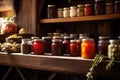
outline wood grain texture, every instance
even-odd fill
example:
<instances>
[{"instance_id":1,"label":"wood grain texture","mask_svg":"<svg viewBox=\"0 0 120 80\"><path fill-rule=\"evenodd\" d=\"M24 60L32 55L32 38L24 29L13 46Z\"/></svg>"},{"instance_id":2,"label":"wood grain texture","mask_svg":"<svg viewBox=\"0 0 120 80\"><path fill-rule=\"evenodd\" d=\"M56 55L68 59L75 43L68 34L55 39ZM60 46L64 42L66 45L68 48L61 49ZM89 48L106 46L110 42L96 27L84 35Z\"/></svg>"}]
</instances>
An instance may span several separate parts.
<instances>
[{"instance_id":1,"label":"wood grain texture","mask_svg":"<svg viewBox=\"0 0 120 80\"><path fill-rule=\"evenodd\" d=\"M69 22L75 22L88 21L92 21L105 20L118 19L120 18L120 14L111 14L109 15L101 15L87 16L80 17L66 18L60 18L46 19L42 19L41 18L40 23L56 23Z\"/></svg>"},{"instance_id":2,"label":"wood grain texture","mask_svg":"<svg viewBox=\"0 0 120 80\"><path fill-rule=\"evenodd\" d=\"M80 57L72 57L58 56L54 56L38 55L23 54L19 53L14 53L10 55L9 55L5 53L1 53L0 56L0 63L1 65L5 65L14 66L27 68L41 70L49 71L58 72L77 73L81 74L85 74L89 71L89 67L90 68L92 63L92 59L83 59ZM120 76L119 72L120 68L120 61L116 61L115 63L109 71L105 70L105 67L108 62L108 60L104 61L99 65L98 66L95 70L95 77L96 75L104 77L109 76L118 77ZM116 76L115 74L116 72Z\"/></svg>"}]
</instances>

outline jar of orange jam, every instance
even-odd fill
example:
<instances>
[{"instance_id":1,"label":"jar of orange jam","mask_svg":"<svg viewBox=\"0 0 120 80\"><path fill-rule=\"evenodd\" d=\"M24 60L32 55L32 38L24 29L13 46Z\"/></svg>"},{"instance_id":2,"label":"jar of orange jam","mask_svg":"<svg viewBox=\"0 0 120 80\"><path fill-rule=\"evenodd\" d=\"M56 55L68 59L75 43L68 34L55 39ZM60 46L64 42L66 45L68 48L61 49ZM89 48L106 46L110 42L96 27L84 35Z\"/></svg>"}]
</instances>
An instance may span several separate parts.
<instances>
[{"instance_id":1,"label":"jar of orange jam","mask_svg":"<svg viewBox=\"0 0 120 80\"><path fill-rule=\"evenodd\" d=\"M82 39L81 48L81 56L82 58L91 59L95 57L95 44L94 39L90 38L85 38L87 39Z\"/></svg>"}]
</instances>

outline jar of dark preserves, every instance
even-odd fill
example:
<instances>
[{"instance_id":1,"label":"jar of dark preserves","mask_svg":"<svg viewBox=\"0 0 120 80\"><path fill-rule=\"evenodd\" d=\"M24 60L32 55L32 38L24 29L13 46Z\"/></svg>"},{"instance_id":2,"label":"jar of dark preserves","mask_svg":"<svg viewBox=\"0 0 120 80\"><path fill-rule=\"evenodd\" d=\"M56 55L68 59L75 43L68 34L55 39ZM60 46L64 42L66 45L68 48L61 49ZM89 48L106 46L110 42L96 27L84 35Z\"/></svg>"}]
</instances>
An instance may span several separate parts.
<instances>
[{"instance_id":1,"label":"jar of dark preserves","mask_svg":"<svg viewBox=\"0 0 120 80\"><path fill-rule=\"evenodd\" d=\"M98 53L100 53L106 56L107 56L108 51L108 47L109 43L108 41L100 40L98 42Z\"/></svg>"},{"instance_id":2,"label":"jar of dark preserves","mask_svg":"<svg viewBox=\"0 0 120 80\"><path fill-rule=\"evenodd\" d=\"M32 46L31 39L22 39L21 48L21 53L26 54L27 54L31 53L32 49Z\"/></svg>"},{"instance_id":3,"label":"jar of dark preserves","mask_svg":"<svg viewBox=\"0 0 120 80\"><path fill-rule=\"evenodd\" d=\"M95 0L95 13L96 15L100 15L105 14L105 0Z\"/></svg>"},{"instance_id":4,"label":"jar of dark preserves","mask_svg":"<svg viewBox=\"0 0 120 80\"><path fill-rule=\"evenodd\" d=\"M84 15L87 16L93 15L93 5L91 4L85 4L85 10Z\"/></svg>"},{"instance_id":5,"label":"jar of dark preserves","mask_svg":"<svg viewBox=\"0 0 120 80\"><path fill-rule=\"evenodd\" d=\"M33 54L40 55L44 55L45 51L45 44L43 39L34 39L34 41L32 45L33 50Z\"/></svg>"},{"instance_id":6,"label":"jar of dark preserves","mask_svg":"<svg viewBox=\"0 0 120 80\"><path fill-rule=\"evenodd\" d=\"M81 56L81 41L79 40L70 40L70 56Z\"/></svg>"},{"instance_id":7,"label":"jar of dark preserves","mask_svg":"<svg viewBox=\"0 0 120 80\"><path fill-rule=\"evenodd\" d=\"M56 6L54 5L48 5L47 12L47 17L50 18L56 18L57 17L57 13Z\"/></svg>"},{"instance_id":8,"label":"jar of dark preserves","mask_svg":"<svg viewBox=\"0 0 120 80\"><path fill-rule=\"evenodd\" d=\"M114 8L115 12L116 13L120 13L120 1L115 1L115 10Z\"/></svg>"},{"instance_id":9,"label":"jar of dark preserves","mask_svg":"<svg viewBox=\"0 0 120 80\"><path fill-rule=\"evenodd\" d=\"M114 12L114 8L113 3L106 3L106 5L105 10L106 14L113 14Z\"/></svg>"},{"instance_id":10,"label":"jar of dark preserves","mask_svg":"<svg viewBox=\"0 0 120 80\"><path fill-rule=\"evenodd\" d=\"M63 55L62 52L62 40L60 39L53 39L52 42L51 47L52 55L58 56Z\"/></svg>"},{"instance_id":11,"label":"jar of dark preserves","mask_svg":"<svg viewBox=\"0 0 120 80\"><path fill-rule=\"evenodd\" d=\"M42 38L45 42L45 53L51 53L51 45L52 41L51 37L42 37Z\"/></svg>"},{"instance_id":12,"label":"jar of dark preserves","mask_svg":"<svg viewBox=\"0 0 120 80\"><path fill-rule=\"evenodd\" d=\"M70 43L71 37L69 36L64 36L64 39L62 43L63 44L62 51L64 54L70 54Z\"/></svg>"},{"instance_id":13,"label":"jar of dark preserves","mask_svg":"<svg viewBox=\"0 0 120 80\"><path fill-rule=\"evenodd\" d=\"M80 4L78 5L77 6L77 15L78 17L83 16L84 16L84 10L85 6L81 4Z\"/></svg>"}]
</instances>

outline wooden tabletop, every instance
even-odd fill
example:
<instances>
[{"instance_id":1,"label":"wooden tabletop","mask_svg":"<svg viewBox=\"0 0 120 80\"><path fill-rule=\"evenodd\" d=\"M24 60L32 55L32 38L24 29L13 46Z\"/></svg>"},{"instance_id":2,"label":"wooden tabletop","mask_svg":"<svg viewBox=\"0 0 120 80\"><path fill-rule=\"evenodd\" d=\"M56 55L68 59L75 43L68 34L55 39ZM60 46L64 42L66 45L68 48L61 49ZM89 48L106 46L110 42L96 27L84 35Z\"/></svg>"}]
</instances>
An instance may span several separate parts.
<instances>
[{"instance_id":1,"label":"wooden tabletop","mask_svg":"<svg viewBox=\"0 0 120 80\"><path fill-rule=\"evenodd\" d=\"M6 53L0 53L0 64L2 65L6 65L20 67L35 69L42 70L51 71L66 72L73 73L77 73L86 74L89 70L91 66L93 60L91 59L84 59L80 57L76 57L60 56L54 56L38 55L27 54L17 53L8 54ZM120 73L120 66L119 61L116 61L116 62L112 69L108 71L105 70L105 67L108 62L109 61L103 61L97 68L97 74L104 76L109 75L109 76L114 74L115 75L114 73ZM120 77L120 74L119 75Z\"/></svg>"}]
</instances>

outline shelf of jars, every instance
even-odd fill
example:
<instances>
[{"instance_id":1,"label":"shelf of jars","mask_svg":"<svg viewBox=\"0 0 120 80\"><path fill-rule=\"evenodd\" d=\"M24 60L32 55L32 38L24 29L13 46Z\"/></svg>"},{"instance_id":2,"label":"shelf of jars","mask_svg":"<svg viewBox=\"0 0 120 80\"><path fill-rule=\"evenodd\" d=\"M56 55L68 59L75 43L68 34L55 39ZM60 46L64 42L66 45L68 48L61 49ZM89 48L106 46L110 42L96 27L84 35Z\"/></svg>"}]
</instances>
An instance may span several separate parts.
<instances>
[{"instance_id":1,"label":"shelf of jars","mask_svg":"<svg viewBox=\"0 0 120 80\"><path fill-rule=\"evenodd\" d=\"M48 71L65 72L73 73L86 74L89 70L93 61L93 59L84 59L80 57L76 57L62 56L58 56L42 55L33 55L29 54L15 53L9 54L2 52L0 54L0 65L5 65L12 66L21 67L33 69L44 70ZM103 62L99 64L99 65L96 69L96 75L98 74L100 76L114 76L119 75L120 71L119 73L120 67L120 61L116 61L114 65L115 66L112 66L111 70L107 71L106 69L105 71L105 67L109 60L104 60ZM116 75L114 74L115 72L116 74Z\"/></svg>"},{"instance_id":2,"label":"shelf of jars","mask_svg":"<svg viewBox=\"0 0 120 80\"><path fill-rule=\"evenodd\" d=\"M118 19L120 19L120 14L110 14L108 15L100 15L86 16L78 17L64 18L54 18L46 19L42 19L41 18L40 23L56 23L69 22L77 22L88 21L92 21L105 20Z\"/></svg>"}]
</instances>

